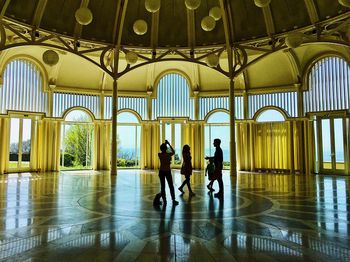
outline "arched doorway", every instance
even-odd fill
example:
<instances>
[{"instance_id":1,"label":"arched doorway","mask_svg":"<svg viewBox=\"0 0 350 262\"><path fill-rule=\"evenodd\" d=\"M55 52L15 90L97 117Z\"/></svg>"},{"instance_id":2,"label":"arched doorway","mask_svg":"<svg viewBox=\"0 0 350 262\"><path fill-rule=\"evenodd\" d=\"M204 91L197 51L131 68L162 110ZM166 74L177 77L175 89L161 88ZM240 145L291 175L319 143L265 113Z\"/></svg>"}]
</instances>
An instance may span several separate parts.
<instances>
[{"instance_id":1,"label":"arched doorway","mask_svg":"<svg viewBox=\"0 0 350 262\"><path fill-rule=\"evenodd\" d=\"M118 114L117 119L118 123L117 128L117 136L118 134L117 141L118 146L117 165L118 167L133 168L140 166L140 161L141 141L140 143L141 135L141 126L138 119L134 113L128 112L122 112Z\"/></svg>"},{"instance_id":2,"label":"arched doorway","mask_svg":"<svg viewBox=\"0 0 350 262\"><path fill-rule=\"evenodd\" d=\"M314 121L314 142L314 172L325 174L348 174L350 170L349 161L350 157L349 152L349 144L347 136L349 127L348 123L349 119L346 112L349 108L350 104L350 93L349 89L350 77L350 67L347 61L340 57L334 56L332 57L324 57L315 62L308 73L308 90L304 92L304 110L309 113Z\"/></svg>"},{"instance_id":3,"label":"arched doorway","mask_svg":"<svg viewBox=\"0 0 350 262\"><path fill-rule=\"evenodd\" d=\"M157 88L157 98L153 103L153 117L159 119L160 123L160 144L167 140L171 143L175 151L175 157L174 155L172 165L175 167L179 167L181 163L181 157L182 147L184 143L183 134L183 124L189 119L193 119L194 107L194 103L189 85L189 81L182 75L178 73L170 73L163 76L159 81Z\"/></svg>"},{"instance_id":4,"label":"arched doorway","mask_svg":"<svg viewBox=\"0 0 350 262\"><path fill-rule=\"evenodd\" d=\"M221 141L221 147L223 151L224 163L224 168L229 170L230 166L230 133L229 114L226 112L219 111L217 112L211 113L207 119L205 127L205 156L214 156L215 149L212 144L214 139L219 138Z\"/></svg>"},{"instance_id":5,"label":"arched doorway","mask_svg":"<svg viewBox=\"0 0 350 262\"><path fill-rule=\"evenodd\" d=\"M85 110L79 109L75 109L66 114L64 123L62 124L61 139L61 155L60 162L61 170L71 170L88 169L92 169L93 153L93 134L94 128L91 116Z\"/></svg>"}]
</instances>

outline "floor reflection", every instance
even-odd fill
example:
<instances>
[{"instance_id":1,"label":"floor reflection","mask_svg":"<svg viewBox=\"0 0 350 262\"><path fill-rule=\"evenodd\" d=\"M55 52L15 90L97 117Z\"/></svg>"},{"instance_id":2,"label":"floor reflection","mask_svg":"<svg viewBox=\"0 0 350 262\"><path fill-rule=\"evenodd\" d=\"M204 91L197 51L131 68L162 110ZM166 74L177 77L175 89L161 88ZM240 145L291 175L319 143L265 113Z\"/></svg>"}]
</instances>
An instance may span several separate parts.
<instances>
[{"instance_id":1,"label":"floor reflection","mask_svg":"<svg viewBox=\"0 0 350 262\"><path fill-rule=\"evenodd\" d=\"M196 194L194 197L178 192L176 196L180 204L173 207L171 203L155 208L152 204L154 195L159 191L159 181L156 171L120 170L118 176L112 177L106 172L82 171L38 174L32 173L12 174L0 177L0 260L27 260L50 261L54 260L123 261L159 261L192 260L215 261L219 260L260 261L302 260L307 261L350 261L350 216L349 177L310 176L271 174L240 174L235 177L224 174L225 195L222 200L213 197L213 193L207 193L205 175L201 172L194 173L191 183ZM180 185L182 176L174 170L175 189ZM218 190L216 182L213 187Z\"/></svg>"}]
</instances>

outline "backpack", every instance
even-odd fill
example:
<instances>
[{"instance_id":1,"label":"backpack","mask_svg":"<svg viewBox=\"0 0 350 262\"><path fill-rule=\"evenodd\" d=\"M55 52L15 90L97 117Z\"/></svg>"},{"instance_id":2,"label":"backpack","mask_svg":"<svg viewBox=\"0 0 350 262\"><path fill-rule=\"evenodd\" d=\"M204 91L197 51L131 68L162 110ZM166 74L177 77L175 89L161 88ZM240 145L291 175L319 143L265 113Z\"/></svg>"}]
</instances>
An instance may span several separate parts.
<instances>
[{"instance_id":1,"label":"backpack","mask_svg":"<svg viewBox=\"0 0 350 262\"><path fill-rule=\"evenodd\" d=\"M162 204L161 200L160 202L161 197L161 193L157 193L154 198L153 201L153 206L158 206Z\"/></svg>"}]
</instances>

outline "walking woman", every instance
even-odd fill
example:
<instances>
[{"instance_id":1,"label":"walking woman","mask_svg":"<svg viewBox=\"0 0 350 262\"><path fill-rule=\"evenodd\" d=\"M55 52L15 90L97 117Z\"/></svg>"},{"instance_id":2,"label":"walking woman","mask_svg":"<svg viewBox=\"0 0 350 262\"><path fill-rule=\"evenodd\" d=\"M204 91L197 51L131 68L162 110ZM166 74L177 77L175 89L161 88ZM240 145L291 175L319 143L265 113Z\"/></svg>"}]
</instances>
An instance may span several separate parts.
<instances>
[{"instance_id":1,"label":"walking woman","mask_svg":"<svg viewBox=\"0 0 350 262\"><path fill-rule=\"evenodd\" d=\"M192 158L190 152L190 146L186 144L186 145L183 146L182 155L183 159L183 163L181 169L181 174L185 176L185 180L179 188L178 188L180 192L184 193L183 188L186 184L187 185L189 192L190 196L195 196L195 193L192 191L190 183L190 177L192 174L192 165L191 160Z\"/></svg>"},{"instance_id":2,"label":"walking woman","mask_svg":"<svg viewBox=\"0 0 350 262\"><path fill-rule=\"evenodd\" d=\"M159 177L161 185L161 196L165 206L167 202L166 200L165 185L165 180L167 180L170 191L171 197L172 197L173 205L178 205L178 201L176 201L175 196L173 182L170 165L172 156L176 153L175 152L173 148L167 140L165 140L165 143L161 144L160 148L161 152L157 154L160 160ZM168 147L168 145L170 149L170 153L167 152Z\"/></svg>"}]
</instances>

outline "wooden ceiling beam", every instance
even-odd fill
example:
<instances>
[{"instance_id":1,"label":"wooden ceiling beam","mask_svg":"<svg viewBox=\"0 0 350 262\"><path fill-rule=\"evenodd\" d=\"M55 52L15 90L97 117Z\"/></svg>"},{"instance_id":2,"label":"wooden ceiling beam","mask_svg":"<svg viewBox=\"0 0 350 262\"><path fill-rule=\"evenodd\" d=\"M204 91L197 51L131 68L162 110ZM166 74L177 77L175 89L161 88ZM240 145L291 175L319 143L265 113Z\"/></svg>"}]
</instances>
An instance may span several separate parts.
<instances>
[{"instance_id":1,"label":"wooden ceiling beam","mask_svg":"<svg viewBox=\"0 0 350 262\"><path fill-rule=\"evenodd\" d=\"M187 33L188 43L188 47L192 50L194 49L196 45L195 30L195 19L194 10L190 10L186 8L187 18Z\"/></svg>"},{"instance_id":2,"label":"wooden ceiling beam","mask_svg":"<svg viewBox=\"0 0 350 262\"><path fill-rule=\"evenodd\" d=\"M77 22L75 23L74 34L74 39L77 41L81 36L83 28L83 26ZM84 7L88 7L89 1L90 0L82 0L81 3L80 8Z\"/></svg>"},{"instance_id":3,"label":"wooden ceiling beam","mask_svg":"<svg viewBox=\"0 0 350 262\"><path fill-rule=\"evenodd\" d=\"M151 36L151 45L150 45L154 51L157 48L158 44L159 25L159 11L160 13L159 9L157 12L153 13L152 14L152 19Z\"/></svg>"},{"instance_id":4,"label":"wooden ceiling beam","mask_svg":"<svg viewBox=\"0 0 350 262\"><path fill-rule=\"evenodd\" d=\"M3 6L1 10L0 17L1 20L3 18L8 7L11 1L12 0L6 0L6 1Z\"/></svg>"},{"instance_id":5,"label":"wooden ceiling beam","mask_svg":"<svg viewBox=\"0 0 350 262\"><path fill-rule=\"evenodd\" d=\"M114 46L118 47L119 50L122 35L124 20L125 22L125 15L128 4L128 0L119 0L115 17L114 26L114 28L113 33L114 31L113 40Z\"/></svg>"},{"instance_id":6,"label":"wooden ceiling beam","mask_svg":"<svg viewBox=\"0 0 350 262\"><path fill-rule=\"evenodd\" d=\"M265 22L267 33L270 37L271 36L275 34L275 25L271 10L270 5L267 6L262 8L261 8L263 12Z\"/></svg>"},{"instance_id":7,"label":"wooden ceiling beam","mask_svg":"<svg viewBox=\"0 0 350 262\"><path fill-rule=\"evenodd\" d=\"M47 4L48 0L39 0L35 10L34 17L33 16L32 24L35 28L39 28L41 23L42 18Z\"/></svg>"},{"instance_id":8,"label":"wooden ceiling beam","mask_svg":"<svg viewBox=\"0 0 350 262\"><path fill-rule=\"evenodd\" d=\"M311 23L314 24L318 22L319 22L319 16L314 0L304 0L307 10Z\"/></svg>"}]
</instances>

